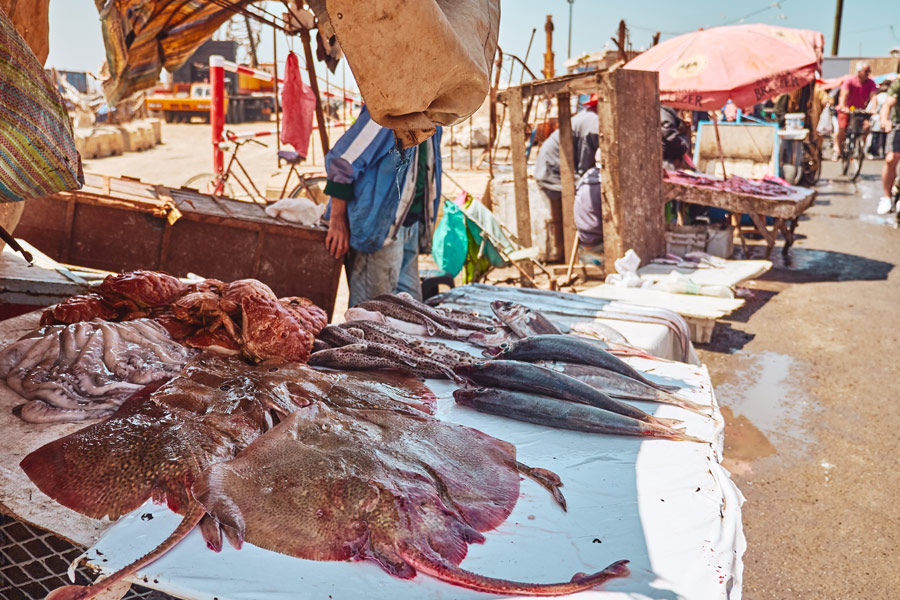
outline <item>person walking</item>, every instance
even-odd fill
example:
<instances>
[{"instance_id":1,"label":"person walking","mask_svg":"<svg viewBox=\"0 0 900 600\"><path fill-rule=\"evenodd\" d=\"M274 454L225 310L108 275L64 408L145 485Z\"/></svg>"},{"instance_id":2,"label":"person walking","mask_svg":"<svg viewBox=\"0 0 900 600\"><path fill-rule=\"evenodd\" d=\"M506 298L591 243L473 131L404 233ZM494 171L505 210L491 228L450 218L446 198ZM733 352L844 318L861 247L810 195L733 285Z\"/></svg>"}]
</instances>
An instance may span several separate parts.
<instances>
[{"instance_id":1,"label":"person walking","mask_svg":"<svg viewBox=\"0 0 900 600\"><path fill-rule=\"evenodd\" d=\"M887 214L897 209L892 199L892 189L897 173L898 164L900 164L900 77L890 85L887 91L887 95L881 108L880 118L881 126L886 135L885 147L886 153L882 173L883 195L880 199L877 208L877 214Z\"/></svg>"},{"instance_id":2,"label":"person walking","mask_svg":"<svg viewBox=\"0 0 900 600\"><path fill-rule=\"evenodd\" d=\"M349 307L383 294L405 292L421 300L418 260L419 251L429 251L440 196L441 174L440 144L442 128L438 127L432 137L412 149L397 149L393 132L372 120L364 106L359 116L327 154L325 160L328 180L324 191L330 198L325 217L330 223L325 243L330 254L338 259L344 257L349 289Z\"/></svg>"}]
</instances>

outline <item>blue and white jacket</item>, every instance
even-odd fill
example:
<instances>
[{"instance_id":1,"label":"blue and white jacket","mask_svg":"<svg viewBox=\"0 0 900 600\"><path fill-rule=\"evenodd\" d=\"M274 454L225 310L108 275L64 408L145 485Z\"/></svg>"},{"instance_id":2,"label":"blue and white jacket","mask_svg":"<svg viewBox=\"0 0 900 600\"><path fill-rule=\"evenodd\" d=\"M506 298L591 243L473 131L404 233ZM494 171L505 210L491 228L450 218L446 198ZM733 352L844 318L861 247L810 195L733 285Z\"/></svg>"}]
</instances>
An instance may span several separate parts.
<instances>
[{"instance_id":1,"label":"blue and white jacket","mask_svg":"<svg viewBox=\"0 0 900 600\"><path fill-rule=\"evenodd\" d=\"M326 155L325 162L328 179L325 191L328 195L346 200L350 235L349 246L357 251L369 253L379 250L387 239L394 237L405 219L415 192L416 169L408 167L417 164L418 147L402 150L396 148L393 130L382 127L371 119L365 106L357 119ZM440 200L441 164L440 150L441 126L437 130L425 148L429 150L426 195L424 205L425 219L428 229L426 239L430 241ZM325 217L330 217L330 206Z\"/></svg>"}]
</instances>

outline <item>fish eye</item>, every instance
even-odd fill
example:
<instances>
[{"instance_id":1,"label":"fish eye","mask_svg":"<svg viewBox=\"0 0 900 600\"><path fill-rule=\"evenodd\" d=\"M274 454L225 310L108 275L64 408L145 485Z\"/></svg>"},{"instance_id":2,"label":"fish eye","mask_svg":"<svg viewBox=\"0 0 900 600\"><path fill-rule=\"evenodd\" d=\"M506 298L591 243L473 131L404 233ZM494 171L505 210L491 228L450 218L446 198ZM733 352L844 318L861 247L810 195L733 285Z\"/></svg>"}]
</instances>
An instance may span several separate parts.
<instances>
[{"instance_id":1,"label":"fish eye","mask_svg":"<svg viewBox=\"0 0 900 600\"><path fill-rule=\"evenodd\" d=\"M496 331L496 328L492 326L488 326L483 330L488 333L492 333Z\"/></svg>"}]
</instances>

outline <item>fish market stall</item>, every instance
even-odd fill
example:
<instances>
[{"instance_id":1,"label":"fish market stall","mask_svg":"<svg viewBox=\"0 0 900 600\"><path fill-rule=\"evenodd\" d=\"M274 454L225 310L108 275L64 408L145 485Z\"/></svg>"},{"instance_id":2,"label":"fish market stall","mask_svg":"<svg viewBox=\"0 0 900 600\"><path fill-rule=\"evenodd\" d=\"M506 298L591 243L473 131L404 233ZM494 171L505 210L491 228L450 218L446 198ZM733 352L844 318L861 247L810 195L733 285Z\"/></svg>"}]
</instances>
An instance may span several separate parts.
<instances>
[{"instance_id":1,"label":"fish market stall","mask_svg":"<svg viewBox=\"0 0 900 600\"><path fill-rule=\"evenodd\" d=\"M750 180L735 175L726 179L712 175L700 175L683 171L665 171L664 196L666 201L674 200L724 209L739 215L747 213L766 243L766 259L770 255L779 233L784 237L783 252L787 252L794 240L793 235L799 216L814 203L817 193L814 189L784 185L763 180ZM773 219L771 229L767 223L768 218Z\"/></svg>"},{"instance_id":2,"label":"fish market stall","mask_svg":"<svg viewBox=\"0 0 900 600\"><path fill-rule=\"evenodd\" d=\"M511 514L484 535L484 542L471 544L460 567L480 575L533 582L568 581L575 572L589 573L627 559L628 576L618 575L582 596L602 598L739 598L745 545L741 524L741 495L720 464L725 427L705 367L658 360L636 351L624 359L657 385L678 387L674 394L688 410L676 405L632 402L661 421L680 420L685 441L592 434L549 427L478 412L453 400L457 382L429 377L425 382L433 395L433 415L441 422L469 427L514 445L517 461L537 470L548 469L561 478L566 511L552 495L528 476L522 480ZM331 597L486 598L483 593L447 584L422 572L410 580L392 577L372 561L309 561L266 550L246 541L239 551L224 543L219 553L210 551L200 527L193 530L171 550L130 577L133 582L180 597L194 599ZM21 460L48 441L82 427L84 423L27 424L10 411L23 400L0 383L0 421L8 435L0 465L5 475L0 501L4 511L88 547L86 561L108 574L146 553L177 528L181 518L166 508L147 503L112 524L90 519L53 502L34 486L18 465ZM547 314L554 323L576 330L597 322L595 300L572 295L486 286L461 288L469 302L522 302ZM0 341L9 342L36 326L36 313L0 323ZM596 331L611 337L606 324L661 328L662 313L644 314L645 321L606 320ZM483 348L464 338L445 341L454 350L480 356ZM357 371L353 377L368 386L389 380L378 371ZM438 298L446 305L461 304L460 296L448 294ZM340 504L335 500L322 504L322 515ZM672 328L684 330L677 315L670 318ZM340 371L322 371L323 376L342 376ZM328 327L316 339L327 340ZM348 332L358 320L342 325Z\"/></svg>"}]
</instances>

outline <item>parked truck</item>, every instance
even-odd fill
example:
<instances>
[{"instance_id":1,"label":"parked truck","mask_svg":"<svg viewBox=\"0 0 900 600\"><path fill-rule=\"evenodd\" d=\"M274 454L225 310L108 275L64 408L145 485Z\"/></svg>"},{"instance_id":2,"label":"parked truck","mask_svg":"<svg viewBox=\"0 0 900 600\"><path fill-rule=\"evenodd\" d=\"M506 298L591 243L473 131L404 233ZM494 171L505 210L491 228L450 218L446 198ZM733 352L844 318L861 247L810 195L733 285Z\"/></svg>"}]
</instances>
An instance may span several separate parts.
<instances>
[{"instance_id":1,"label":"parked truck","mask_svg":"<svg viewBox=\"0 0 900 600\"><path fill-rule=\"evenodd\" d=\"M210 96L209 73L209 55L220 55L231 62L235 60L237 41L210 41L203 44L186 63L172 74L170 84L156 89L152 95L146 98L147 109L169 122L190 122L195 116L207 123L209 117ZM274 82L267 82L239 73L226 73L225 80L226 108L226 123L236 123L250 121L268 120L275 109ZM274 72L274 65L260 65L259 69Z\"/></svg>"}]
</instances>

